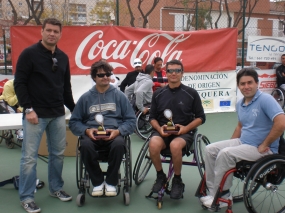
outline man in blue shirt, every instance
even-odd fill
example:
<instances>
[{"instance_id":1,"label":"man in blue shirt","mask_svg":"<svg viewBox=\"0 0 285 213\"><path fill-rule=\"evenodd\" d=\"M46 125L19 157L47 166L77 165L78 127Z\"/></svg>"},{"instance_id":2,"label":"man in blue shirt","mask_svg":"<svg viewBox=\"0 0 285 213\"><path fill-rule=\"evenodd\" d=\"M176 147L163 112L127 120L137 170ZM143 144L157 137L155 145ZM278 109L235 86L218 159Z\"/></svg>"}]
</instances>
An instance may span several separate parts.
<instances>
[{"instance_id":1,"label":"man in blue shirt","mask_svg":"<svg viewBox=\"0 0 285 213\"><path fill-rule=\"evenodd\" d=\"M210 209L216 192L225 173L229 170L235 167L237 162L244 160L251 161L255 161L262 157L275 153L278 153L279 138L285 129L285 116L283 111L279 105L271 95L262 92L258 90L258 75L256 71L252 69L242 69L237 75L237 85L244 97L244 98L237 103L236 108L238 116L238 124L234 131L231 139L213 143L207 146L205 152L205 160L206 182L210 194L199 199L204 205ZM229 176L224 186L222 196L223 198L233 200L229 190L232 184L232 176ZM227 203L220 202L220 207L226 207Z\"/></svg>"}]
</instances>

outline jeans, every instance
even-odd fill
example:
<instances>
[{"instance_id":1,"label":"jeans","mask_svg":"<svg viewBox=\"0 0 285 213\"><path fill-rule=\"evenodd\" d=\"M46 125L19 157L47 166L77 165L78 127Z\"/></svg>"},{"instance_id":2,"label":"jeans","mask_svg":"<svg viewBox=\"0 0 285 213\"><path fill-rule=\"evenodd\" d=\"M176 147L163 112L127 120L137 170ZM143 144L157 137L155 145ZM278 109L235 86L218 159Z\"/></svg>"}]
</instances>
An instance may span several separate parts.
<instances>
[{"instance_id":1,"label":"jeans","mask_svg":"<svg viewBox=\"0 0 285 213\"><path fill-rule=\"evenodd\" d=\"M44 130L46 131L49 156L48 165L48 173L49 191L52 193L56 192L62 189L64 182L62 178L63 161L64 157L64 152L66 145L66 129L65 116L61 116L54 118L39 118L39 123L35 125L30 123L24 118L23 121L23 126L24 136L22 144L22 154L20 164L20 170L19 189L20 201L26 203L34 200L34 191L36 188L36 184L37 174L36 170L38 154L40 143Z\"/></svg>"}]
</instances>

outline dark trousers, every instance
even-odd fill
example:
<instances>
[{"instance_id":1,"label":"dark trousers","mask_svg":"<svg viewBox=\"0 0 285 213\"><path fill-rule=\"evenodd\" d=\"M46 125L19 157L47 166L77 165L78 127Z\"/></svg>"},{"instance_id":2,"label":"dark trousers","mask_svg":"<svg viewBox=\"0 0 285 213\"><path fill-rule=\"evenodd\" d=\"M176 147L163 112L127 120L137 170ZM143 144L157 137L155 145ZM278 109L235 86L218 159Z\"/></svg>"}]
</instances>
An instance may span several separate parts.
<instances>
[{"instance_id":1,"label":"dark trousers","mask_svg":"<svg viewBox=\"0 0 285 213\"><path fill-rule=\"evenodd\" d=\"M125 142L123 136L118 136L113 140L109 141L105 141L101 140L95 141L91 140L88 136L83 136L80 142L80 148L81 158L90 177L93 186L98 186L103 183L104 179L104 175L100 167L98 160L99 158L101 161L101 156L102 150L109 150L108 161L108 167L106 177L106 183L110 185L116 186L118 183L118 173L125 150Z\"/></svg>"}]
</instances>

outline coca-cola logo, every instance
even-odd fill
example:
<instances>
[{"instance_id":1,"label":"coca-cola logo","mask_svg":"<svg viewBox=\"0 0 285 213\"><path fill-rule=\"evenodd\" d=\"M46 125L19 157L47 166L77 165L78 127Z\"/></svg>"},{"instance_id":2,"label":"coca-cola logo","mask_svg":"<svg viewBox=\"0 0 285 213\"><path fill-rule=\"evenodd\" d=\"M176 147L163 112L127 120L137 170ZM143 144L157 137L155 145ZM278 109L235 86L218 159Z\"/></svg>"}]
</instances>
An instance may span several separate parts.
<instances>
[{"instance_id":1,"label":"coca-cola logo","mask_svg":"<svg viewBox=\"0 0 285 213\"><path fill-rule=\"evenodd\" d=\"M129 62L131 65L135 58L141 58L144 64L151 64L153 59L158 56L164 59L165 63L170 60L175 59L181 60L181 56L183 51L178 49L177 46L179 44L190 38L191 34L186 36L187 35L181 34L174 37L166 33L153 33L148 35L144 37L139 41L127 40L118 41L114 39L107 42L104 39L104 32L100 30L97 30L87 36L80 44L76 52L75 57L75 62L79 69L90 69L90 65L85 64L84 65L82 61L83 53L87 53L87 57L89 61L94 61L103 58L107 59L110 64L114 68L120 67L127 69L126 65L119 62L119 61L129 57ZM163 45L158 45L162 39L167 40L168 42L164 49L157 49ZM95 41L96 40L89 50L86 46L90 47L89 42ZM148 49L156 47L157 46L156 50L152 52Z\"/></svg>"}]
</instances>

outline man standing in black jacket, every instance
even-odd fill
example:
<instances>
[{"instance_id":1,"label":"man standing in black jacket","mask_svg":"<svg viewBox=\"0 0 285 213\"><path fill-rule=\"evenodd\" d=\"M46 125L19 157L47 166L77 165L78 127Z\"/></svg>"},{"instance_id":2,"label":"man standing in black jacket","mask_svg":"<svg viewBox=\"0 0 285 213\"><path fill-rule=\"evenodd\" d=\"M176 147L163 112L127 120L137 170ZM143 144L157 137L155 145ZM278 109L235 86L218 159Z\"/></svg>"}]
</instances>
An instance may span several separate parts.
<instances>
[{"instance_id":1,"label":"man standing in black jacket","mask_svg":"<svg viewBox=\"0 0 285 213\"><path fill-rule=\"evenodd\" d=\"M126 75L126 77L122 82L120 86L120 90L123 92L125 92L125 90L126 86L130 86L131 85L136 81L136 77L137 77L139 73L143 71L142 68L142 63L141 59L137 58L136 58L133 63L133 67L136 69L134 71L130 72Z\"/></svg>"},{"instance_id":2,"label":"man standing in black jacket","mask_svg":"<svg viewBox=\"0 0 285 213\"><path fill-rule=\"evenodd\" d=\"M285 55L284 53L281 57L281 61L282 63L278 68L277 66L276 72L277 82L277 86L280 87L284 90L285 90Z\"/></svg>"},{"instance_id":3,"label":"man standing in black jacket","mask_svg":"<svg viewBox=\"0 0 285 213\"><path fill-rule=\"evenodd\" d=\"M64 153L66 145L66 133L65 112L64 105L72 112L75 106L72 94L70 79L69 57L57 47L57 43L61 37L62 33L62 26L59 20L52 18L47 18L43 23L41 32L42 38L39 42L25 49L20 55L17 62L14 84L16 94L20 104L23 108L23 126L24 136L22 146L22 153L20 165L20 175L19 194L22 207L28 212L39 212L42 210L35 204L34 197L34 192L36 188L36 170L38 150L43 132L46 130L49 155L48 168L48 178L50 195L58 198L62 201L68 201L73 198L61 189L64 183L62 176Z\"/></svg>"}]
</instances>

